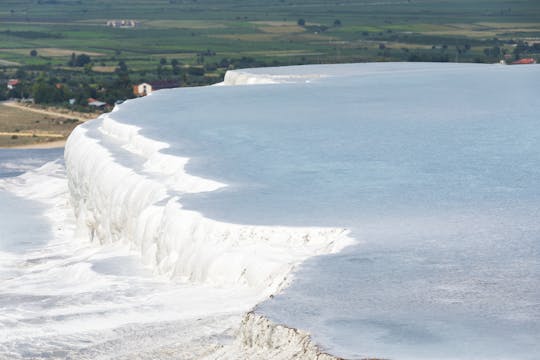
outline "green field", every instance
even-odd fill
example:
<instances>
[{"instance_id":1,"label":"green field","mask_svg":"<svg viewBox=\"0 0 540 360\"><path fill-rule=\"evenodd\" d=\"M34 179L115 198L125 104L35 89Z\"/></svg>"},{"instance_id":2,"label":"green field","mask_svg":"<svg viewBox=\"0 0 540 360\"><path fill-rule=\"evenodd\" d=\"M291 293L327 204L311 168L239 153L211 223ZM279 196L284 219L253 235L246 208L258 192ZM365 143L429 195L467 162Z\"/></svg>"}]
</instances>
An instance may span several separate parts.
<instances>
[{"instance_id":1,"label":"green field","mask_svg":"<svg viewBox=\"0 0 540 360\"><path fill-rule=\"evenodd\" d=\"M433 61L494 62L522 57L538 57L540 45L540 0L388 0L383 1L361 0L328 1L316 0L120 0L110 1L86 0L5 0L0 2L0 82L14 76L19 68L48 72L63 82L84 81L94 86L115 81L114 70L122 60L128 68L130 83L146 80L176 78L186 85L206 84L220 80L227 69L240 67L345 62L386 61ZM83 69L67 66L72 53L91 55L91 65ZM113 28L106 25L108 20L136 20L135 28ZM298 25L300 19L304 20L303 26Z\"/></svg>"}]
</instances>

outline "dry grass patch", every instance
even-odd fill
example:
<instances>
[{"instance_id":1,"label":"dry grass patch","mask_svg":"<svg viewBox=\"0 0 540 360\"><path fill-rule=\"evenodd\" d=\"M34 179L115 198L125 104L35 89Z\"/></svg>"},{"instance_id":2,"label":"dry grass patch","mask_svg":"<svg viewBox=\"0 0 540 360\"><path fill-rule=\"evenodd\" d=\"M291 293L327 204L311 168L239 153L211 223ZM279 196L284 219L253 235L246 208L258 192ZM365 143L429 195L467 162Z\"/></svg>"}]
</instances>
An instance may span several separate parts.
<instances>
[{"instance_id":1,"label":"dry grass patch","mask_svg":"<svg viewBox=\"0 0 540 360\"><path fill-rule=\"evenodd\" d=\"M302 27L298 26L295 22L281 21L254 21L250 23L257 26L257 29L265 33L278 34L297 33L301 33L306 30Z\"/></svg>"},{"instance_id":2,"label":"dry grass patch","mask_svg":"<svg viewBox=\"0 0 540 360\"><path fill-rule=\"evenodd\" d=\"M265 33L278 34L286 34L301 33L305 31L305 29L299 26L295 25L284 25L282 26L270 26L258 27L259 30L265 32Z\"/></svg>"},{"instance_id":3,"label":"dry grass patch","mask_svg":"<svg viewBox=\"0 0 540 360\"><path fill-rule=\"evenodd\" d=\"M256 25L271 26L277 27L284 26L290 26L292 25L297 26L296 22L290 21L253 21L249 23L251 23Z\"/></svg>"},{"instance_id":4,"label":"dry grass patch","mask_svg":"<svg viewBox=\"0 0 540 360\"><path fill-rule=\"evenodd\" d=\"M211 37L230 40L240 41L263 42L267 42L280 40L284 39L294 41L328 41L335 40L334 37L325 35L312 33L303 32L301 33L269 33L247 34L221 34L208 36Z\"/></svg>"},{"instance_id":5,"label":"dry grass patch","mask_svg":"<svg viewBox=\"0 0 540 360\"><path fill-rule=\"evenodd\" d=\"M92 69L92 71L104 73L112 73L116 70L116 66L93 66Z\"/></svg>"},{"instance_id":6,"label":"dry grass patch","mask_svg":"<svg viewBox=\"0 0 540 360\"><path fill-rule=\"evenodd\" d=\"M528 31L535 30L540 30L540 23L505 23L485 22L481 22L476 24L478 24L478 25L491 28L500 29L514 29L519 28L524 29L528 29Z\"/></svg>"},{"instance_id":7,"label":"dry grass patch","mask_svg":"<svg viewBox=\"0 0 540 360\"><path fill-rule=\"evenodd\" d=\"M211 35L208 37L231 40L240 41L251 41L255 42L260 41L272 41L281 37L275 34L268 34L262 33L264 34L221 34Z\"/></svg>"},{"instance_id":8,"label":"dry grass patch","mask_svg":"<svg viewBox=\"0 0 540 360\"><path fill-rule=\"evenodd\" d=\"M432 45L422 44L407 43L393 42L383 42L387 48L397 49L401 49L402 48L411 50L414 49L432 49ZM378 47L381 42L379 41L368 41L364 43L367 43L372 46L376 46Z\"/></svg>"},{"instance_id":9,"label":"dry grass patch","mask_svg":"<svg viewBox=\"0 0 540 360\"><path fill-rule=\"evenodd\" d=\"M173 58L180 59L190 59L197 55L196 53L159 53L155 54L152 54L153 58L158 58L162 57L168 59L175 59Z\"/></svg>"},{"instance_id":10,"label":"dry grass patch","mask_svg":"<svg viewBox=\"0 0 540 360\"><path fill-rule=\"evenodd\" d=\"M142 25L147 27L154 28L163 28L186 29L218 29L227 27L224 23L220 22L196 20L148 20L142 22Z\"/></svg>"},{"instance_id":11,"label":"dry grass patch","mask_svg":"<svg viewBox=\"0 0 540 360\"><path fill-rule=\"evenodd\" d=\"M33 136L29 137L17 136L10 136L0 135L0 148L9 148L13 147L20 148L31 148L37 145L44 144L49 144L62 145L58 138L42 136ZM43 146L44 149L49 146Z\"/></svg>"},{"instance_id":12,"label":"dry grass patch","mask_svg":"<svg viewBox=\"0 0 540 360\"><path fill-rule=\"evenodd\" d=\"M6 66L10 67L11 66L20 66L20 63L15 62L11 61L4 60L0 59L0 66Z\"/></svg>"},{"instance_id":13,"label":"dry grass patch","mask_svg":"<svg viewBox=\"0 0 540 360\"><path fill-rule=\"evenodd\" d=\"M37 54L41 56L54 57L62 57L71 56L73 52L77 55L85 53L84 54L97 57L107 55L103 53L84 51L74 50L70 49L52 48L34 48L39 53ZM24 55L28 55L32 49L26 48L15 48L11 49L2 49L2 51L18 54Z\"/></svg>"},{"instance_id":14,"label":"dry grass patch","mask_svg":"<svg viewBox=\"0 0 540 360\"><path fill-rule=\"evenodd\" d=\"M0 104L0 147L26 145L52 141L56 141L60 139L65 139L80 122L77 120L51 116L32 112L17 108Z\"/></svg>"},{"instance_id":15,"label":"dry grass patch","mask_svg":"<svg viewBox=\"0 0 540 360\"><path fill-rule=\"evenodd\" d=\"M427 34L434 35L441 35L462 36L478 38L496 37L502 32L510 33L515 32L521 32L540 31L540 25L531 23L520 24L504 23L500 23L480 22L482 23L468 24L455 24L436 30L424 32Z\"/></svg>"},{"instance_id":16,"label":"dry grass patch","mask_svg":"<svg viewBox=\"0 0 540 360\"><path fill-rule=\"evenodd\" d=\"M294 41L332 41L337 40L339 39L333 36L325 35L324 35L320 33L303 33L299 34L292 34L287 38Z\"/></svg>"},{"instance_id":17,"label":"dry grass patch","mask_svg":"<svg viewBox=\"0 0 540 360\"><path fill-rule=\"evenodd\" d=\"M441 31L429 31L424 34L430 35L443 36L441 35L448 36L460 36L476 38L488 38L495 37L499 31L489 30L477 30L455 29L457 30Z\"/></svg>"},{"instance_id":18,"label":"dry grass patch","mask_svg":"<svg viewBox=\"0 0 540 360\"><path fill-rule=\"evenodd\" d=\"M244 53L250 55L274 57L281 57L302 56L315 56L322 55L325 53L319 52L308 52L304 50L278 50L274 51L256 51Z\"/></svg>"}]
</instances>

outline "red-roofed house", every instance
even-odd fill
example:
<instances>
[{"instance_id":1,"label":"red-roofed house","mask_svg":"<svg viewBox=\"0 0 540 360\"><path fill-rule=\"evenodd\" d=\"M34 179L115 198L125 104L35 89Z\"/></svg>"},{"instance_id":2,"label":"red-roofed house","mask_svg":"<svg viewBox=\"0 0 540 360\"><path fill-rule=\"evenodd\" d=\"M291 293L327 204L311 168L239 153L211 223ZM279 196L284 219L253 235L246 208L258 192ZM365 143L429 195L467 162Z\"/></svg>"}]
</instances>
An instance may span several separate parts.
<instances>
[{"instance_id":1,"label":"red-roofed house","mask_svg":"<svg viewBox=\"0 0 540 360\"><path fill-rule=\"evenodd\" d=\"M133 87L134 94L137 96L145 96L157 90L175 88L180 86L179 82L175 80L159 80L157 81L147 82L135 85Z\"/></svg>"},{"instance_id":2,"label":"red-roofed house","mask_svg":"<svg viewBox=\"0 0 540 360\"><path fill-rule=\"evenodd\" d=\"M88 98L87 101L88 101L88 105L92 107L99 108L104 108L107 104L104 102L97 100L93 98Z\"/></svg>"},{"instance_id":3,"label":"red-roofed house","mask_svg":"<svg viewBox=\"0 0 540 360\"><path fill-rule=\"evenodd\" d=\"M20 80L16 79L10 79L7 84L7 88L11 90L15 88L19 83L20 85Z\"/></svg>"},{"instance_id":4,"label":"red-roofed house","mask_svg":"<svg viewBox=\"0 0 540 360\"><path fill-rule=\"evenodd\" d=\"M536 60L532 58L523 58L525 59L520 59L511 63L514 65L519 64L536 64Z\"/></svg>"}]
</instances>

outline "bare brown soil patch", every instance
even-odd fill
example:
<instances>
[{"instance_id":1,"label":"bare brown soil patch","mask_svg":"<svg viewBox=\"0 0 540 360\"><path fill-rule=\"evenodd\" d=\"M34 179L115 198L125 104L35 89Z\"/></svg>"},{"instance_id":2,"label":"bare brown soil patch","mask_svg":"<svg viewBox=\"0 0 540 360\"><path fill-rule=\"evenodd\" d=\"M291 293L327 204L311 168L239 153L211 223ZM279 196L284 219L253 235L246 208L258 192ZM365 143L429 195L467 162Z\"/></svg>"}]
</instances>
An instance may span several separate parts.
<instances>
[{"instance_id":1,"label":"bare brown soil patch","mask_svg":"<svg viewBox=\"0 0 540 360\"><path fill-rule=\"evenodd\" d=\"M45 144L61 140L65 140L71 132L80 122L80 120L29 111L18 107L8 106L4 104L0 104L0 147L16 147L39 144Z\"/></svg>"}]
</instances>

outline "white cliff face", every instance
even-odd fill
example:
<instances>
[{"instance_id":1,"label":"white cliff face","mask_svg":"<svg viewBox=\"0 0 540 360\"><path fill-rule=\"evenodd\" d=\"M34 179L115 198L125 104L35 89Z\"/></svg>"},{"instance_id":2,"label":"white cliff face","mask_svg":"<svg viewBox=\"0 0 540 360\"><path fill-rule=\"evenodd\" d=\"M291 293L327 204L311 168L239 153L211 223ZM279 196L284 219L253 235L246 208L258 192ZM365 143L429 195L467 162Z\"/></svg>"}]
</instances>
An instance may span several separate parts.
<instances>
[{"instance_id":1,"label":"white cliff face","mask_svg":"<svg viewBox=\"0 0 540 360\"><path fill-rule=\"evenodd\" d=\"M73 238L76 222L70 202L65 170L61 159L62 151L56 150L41 154L39 150L0 151L0 207L2 228L0 235L0 359L7 359L94 359L198 359L212 352L233 335L232 330L240 323L243 312L247 311L260 296L255 290L244 287L213 287L172 280L153 275L141 263L140 256L121 243L105 244L90 243L83 237L80 242Z\"/></svg>"},{"instance_id":2,"label":"white cliff face","mask_svg":"<svg viewBox=\"0 0 540 360\"><path fill-rule=\"evenodd\" d=\"M113 112L76 129L70 137L65 152L65 157L71 196L77 219L79 234L101 244L119 242L127 243L139 252L145 264L152 266L157 273L197 283L205 283L219 286L242 285L259 290L263 296L271 294L281 288L292 268L304 259L310 256L338 251L352 242L344 228L265 226L233 224L209 219L197 212L183 209L181 199L183 194L215 191L227 185L218 182L190 175L184 171L188 158L159 153L168 145L139 136L137 127L115 122ZM132 161L131 167L125 166L113 151L120 151Z\"/></svg>"},{"instance_id":3,"label":"white cliff face","mask_svg":"<svg viewBox=\"0 0 540 360\"><path fill-rule=\"evenodd\" d=\"M243 319L235 341L232 345L221 349L210 355L207 359L218 360L231 360L240 358L258 360L272 359L281 360L297 359L316 360L339 360L339 358L324 352L313 342L309 334L302 330L276 324L264 316L249 312Z\"/></svg>"},{"instance_id":4,"label":"white cliff face","mask_svg":"<svg viewBox=\"0 0 540 360\"><path fill-rule=\"evenodd\" d=\"M539 68L462 64L351 64L229 71L222 86L167 90L121 104L116 110L76 129L67 143L65 155L71 200L76 211L78 233L96 243L127 243L155 272L190 284L250 291L250 306L275 293L245 317L235 342L212 355L218 358L244 357L306 358L325 359L328 353L346 358L458 359L534 359L537 355L539 269L537 216L539 209L538 106L535 95ZM501 84L524 91L508 93L497 88Z\"/></svg>"}]
</instances>

